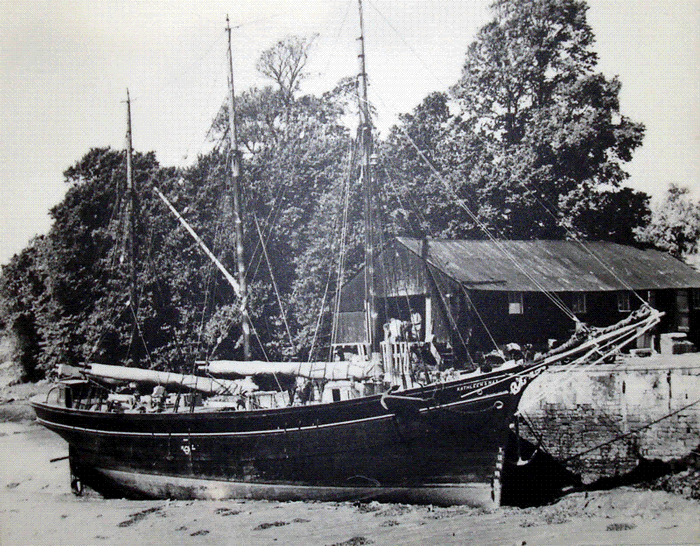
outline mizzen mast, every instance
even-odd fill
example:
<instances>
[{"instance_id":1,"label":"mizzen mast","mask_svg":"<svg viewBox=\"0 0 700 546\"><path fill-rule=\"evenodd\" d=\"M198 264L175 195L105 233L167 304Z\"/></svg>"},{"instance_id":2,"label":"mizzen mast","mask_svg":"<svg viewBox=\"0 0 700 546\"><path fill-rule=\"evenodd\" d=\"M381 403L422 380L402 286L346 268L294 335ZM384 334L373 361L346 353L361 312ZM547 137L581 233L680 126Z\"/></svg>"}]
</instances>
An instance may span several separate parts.
<instances>
[{"instance_id":1,"label":"mizzen mast","mask_svg":"<svg viewBox=\"0 0 700 546\"><path fill-rule=\"evenodd\" d=\"M378 356L379 352L378 318L376 302L374 255L374 228L372 202L374 180L372 171L373 155L373 139L367 88L368 88L365 57L364 25L362 0L358 0L360 29L359 46L359 90L358 97L359 101L360 121L358 129L358 141L361 157L361 173L363 190L365 233L365 306L367 337L371 353Z\"/></svg>"},{"instance_id":2,"label":"mizzen mast","mask_svg":"<svg viewBox=\"0 0 700 546\"><path fill-rule=\"evenodd\" d=\"M126 245L129 291L129 304L133 321L132 340L136 336L137 328L138 299L136 264L137 257L136 238L136 191L133 173L133 153L130 96L127 88L127 96L126 100L127 112L126 153L126 204L127 208ZM138 367L138 351L133 351L133 364ZM132 343L132 347L136 346Z\"/></svg>"},{"instance_id":3,"label":"mizzen mast","mask_svg":"<svg viewBox=\"0 0 700 546\"><path fill-rule=\"evenodd\" d=\"M231 41L231 30L228 15L226 19L227 25L226 29L228 36L229 86L229 130L231 170L231 181L233 197L233 210L236 244L236 251L238 282L240 288L241 306L241 322L243 335L244 359L248 361L251 357L250 336L250 322L247 303L247 289L245 265L243 250L243 234L241 214L240 167L240 157L238 146L236 123L233 65L233 61Z\"/></svg>"},{"instance_id":4,"label":"mizzen mast","mask_svg":"<svg viewBox=\"0 0 700 546\"><path fill-rule=\"evenodd\" d=\"M127 97L126 101L127 113L126 152L126 175L127 179L126 186L128 214L127 215L127 242L126 249L127 253L130 297L129 303L136 314L136 298L137 294L136 287L136 259L135 236L136 194L133 175L133 155L132 134L131 119L130 96L127 88Z\"/></svg>"}]
</instances>

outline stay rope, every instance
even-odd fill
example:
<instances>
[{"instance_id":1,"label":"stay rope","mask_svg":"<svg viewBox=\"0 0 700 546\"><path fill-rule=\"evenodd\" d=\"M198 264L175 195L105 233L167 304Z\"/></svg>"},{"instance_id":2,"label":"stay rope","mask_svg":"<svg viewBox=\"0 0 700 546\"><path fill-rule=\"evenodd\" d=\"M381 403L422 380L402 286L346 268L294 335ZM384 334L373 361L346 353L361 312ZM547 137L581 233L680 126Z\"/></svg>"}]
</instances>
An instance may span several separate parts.
<instances>
[{"instance_id":1,"label":"stay rope","mask_svg":"<svg viewBox=\"0 0 700 546\"><path fill-rule=\"evenodd\" d=\"M465 295L471 308L477 316L481 324L494 346L495 350L500 350L490 330L484 321L475 305L474 305L468 292L461 283L457 283L460 288ZM450 308L446 303L442 297L442 292L438 291L443 300L443 304L449 315L450 320L458 334L462 344L467 351L467 356L471 362L471 355L469 354L467 344L460 331L456 327L456 322ZM411 209L418 218L428 229L430 235L434 236L430 229L430 225L415 201L409 192L408 196L412 203ZM405 210L407 209L400 197L396 184L393 178L385 166L384 171L386 179L389 183L394 191L393 193L400 207ZM421 227L418 231L421 233L425 230Z\"/></svg>"},{"instance_id":2,"label":"stay rope","mask_svg":"<svg viewBox=\"0 0 700 546\"><path fill-rule=\"evenodd\" d=\"M561 222L555 213L556 207L551 204L547 199L542 200L535 191L534 196L539 205L554 219L557 224L564 228L570 238L575 241L618 281L623 286L633 293L643 303L647 303L627 281L617 274L617 272L604 263L591 248L587 247L581 240L565 223ZM433 78L441 85L447 87L418 53L404 38L400 33L371 1L367 0L370 5L384 21L385 23L405 45ZM532 190L520 178L518 182L522 187L528 190ZM417 148L412 141L412 145ZM426 159L420 151L422 157ZM432 165L428 163L432 170Z\"/></svg>"},{"instance_id":3,"label":"stay rope","mask_svg":"<svg viewBox=\"0 0 700 546\"><path fill-rule=\"evenodd\" d=\"M259 237L262 250L270 275L276 297L286 332L288 336L290 345L293 351L295 351L295 346L293 338L291 334L284 307L279 291L277 283L271 265L263 237L258 220L257 215L253 214L254 223Z\"/></svg>"},{"instance_id":4,"label":"stay rope","mask_svg":"<svg viewBox=\"0 0 700 546\"><path fill-rule=\"evenodd\" d=\"M344 180L345 183L343 189L341 231L338 250L338 265L336 282L335 301L335 311L332 318L331 346L337 342L338 324L341 300L341 292L344 281L345 269L345 259L347 248L349 206L350 202L350 168L356 151L354 146L350 146L346 160L346 172L348 173ZM329 360L333 355L329 352ZM332 347L328 349L332 352Z\"/></svg>"},{"instance_id":5,"label":"stay rope","mask_svg":"<svg viewBox=\"0 0 700 546\"><path fill-rule=\"evenodd\" d=\"M403 126L397 126L428 167L441 183L449 195L453 196L458 206L463 209L472 220L490 240L515 266L527 278L559 309L574 322L578 324L581 322L556 293L548 290L533 276L528 273L517 261L513 255L508 251L500 241L495 238L488 228L466 203L464 198L460 197L455 190L445 179L411 137ZM570 237L574 239L625 287L632 291L643 303L644 301L629 284L610 268L575 236L567 226L563 225ZM372 2L369 2L372 7L380 16L389 27L404 43L424 66L429 73L439 81L430 68L410 45ZM555 214L535 195L536 201L561 225ZM374 94L386 108L385 102L375 92ZM523 186L527 188L522 182Z\"/></svg>"},{"instance_id":6,"label":"stay rope","mask_svg":"<svg viewBox=\"0 0 700 546\"><path fill-rule=\"evenodd\" d=\"M344 260L348 227L347 223L348 217L351 171L351 167L355 151L354 147L351 143L346 152L346 159L344 169L343 183L341 187L341 200L339 204L342 214L336 214L336 219L331 233L335 233L336 228L339 227L340 231L340 236L336 241L338 245L338 261L336 285L336 307L338 310L340 303L340 297L339 297L344 268ZM329 268L324 293L318 315L309 354L309 360L311 360L314 353L316 344L320 330L328 293L333 273L332 268ZM331 328L331 347L334 339L338 313L334 313ZM332 355L329 352L329 360ZM332 249L333 243L330 244Z\"/></svg>"}]
</instances>

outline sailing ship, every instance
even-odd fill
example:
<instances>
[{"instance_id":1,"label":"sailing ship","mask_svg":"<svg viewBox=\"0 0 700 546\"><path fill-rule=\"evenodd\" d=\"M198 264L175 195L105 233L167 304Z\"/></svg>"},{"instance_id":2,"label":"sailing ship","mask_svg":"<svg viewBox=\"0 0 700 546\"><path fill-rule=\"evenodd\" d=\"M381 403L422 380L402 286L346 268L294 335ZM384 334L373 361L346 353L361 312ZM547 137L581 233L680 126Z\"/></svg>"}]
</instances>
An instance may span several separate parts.
<instances>
[{"instance_id":1,"label":"sailing ship","mask_svg":"<svg viewBox=\"0 0 700 546\"><path fill-rule=\"evenodd\" d=\"M435 352L428 335L421 339L379 340L375 298L370 186L372 139L364 61L364 38L360 37L360 124L358 129L365 199L366 251L365 342L356 345L355 354L330 362L282 363L250 362L248 316L243 312L245 360L205 362L200 366L205 375L186 375L91 363L56 385L45 400L32 403L39 422L68 441L72 489L78 493L87 485L103 493L139 498L202 499L246 498L280 500L355 501L368 500L491 507L500 505L506 445L517 414L519 401L529 383L553 364L603 360L656 325L661 314L646 305L613 327L580 329L568 342L534 359L510 360L488 371L444 370L421 362L420 356ZM285 392L256 392L249 380L221 379L221 375L249 378L260 373L288 374L314 385L326 384L323 391L290 404ZM237 192L240 168L235 138L232 61L229 109L234 197ZM186 226L240 294L246 294L242 249L238 248L238 279L229 274L190 228ZM117 393L112 387L129 383L155 387L147 402L132 393ZM235 215L238 244L242 241L240 215L236 207ZM231 31L229 25L229 58L231 62ZM362 4L360 0L360 25L362 31Z\"/></svg>"}]
</instances>

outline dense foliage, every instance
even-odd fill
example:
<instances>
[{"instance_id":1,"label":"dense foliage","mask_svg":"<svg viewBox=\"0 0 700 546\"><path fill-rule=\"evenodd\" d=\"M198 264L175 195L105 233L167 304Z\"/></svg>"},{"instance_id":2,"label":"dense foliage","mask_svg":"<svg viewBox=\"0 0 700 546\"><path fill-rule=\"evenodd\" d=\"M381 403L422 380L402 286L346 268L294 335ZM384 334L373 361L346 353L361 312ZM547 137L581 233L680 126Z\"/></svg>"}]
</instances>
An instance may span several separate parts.
<instances>
[{"instance_id":1,"label":"dense foliage","mask_svg":"<svg viewBox=\"0 0 700 546\"><path fill-rule=\"evenodd\" d=\"M236 268L229 161L227 111L224 106L214 122L215 151L200 157L194 166L183 170L160 167L153 154L134 155L139 219L136 227L138 296L131 302L125 244L125 152L94 148L64 174L69 187L65 199L51 211L54 222L48 235L17 256L3 270L3 315L19 343L20 360L27 371L40 373L56 363L105 362L189 371L197 360L220 356L235 357L240 355L240 302L220 273L152 190L158 187L234 276ZM351 158L354 151L350 132L344 121L355 88L346 80L321 97L295 95L302 72L299 68L274 77L275 86L248 90L237 97L240 146L243 156L243 222L246 227L244 244L250 293L249 306L255 332L253 346L255 358L307 357L312 348L328 342L329 322L319 320L323 305L326 317L338 278L332 273L337 270L341 207L348 200L347 192L357 192ZM304 63L297 47L311 45L295 39L290 63ZM356 227L359 213L356 205L350 212ZM349 233L347 240L357 240L357 233ZM357 268L359 255L352 259Z\"/></svg>"},{"instance_id":2,"label":"dense foliage","mask_svg":"<svg viewBox=\"0 0 700 546\"><path fill-rule=\"evenodd\" d=\"M645 128L619 113L620 82L595 72L597 57L593 49L594 38L586 19L586 3L578 0L496 0L493 5L495 19L479 31L476 41L469 46L462 75L449 95L438 93L428 96L412 115L403 116L387 142L388 176L395 180L396 192L404 204L410 196L431 204L423 218L411 218L411 212L402 212L400 230L412 229L416 225L446 237L485 237L481 225L496 237L520 239L577 237L632 242L632 229L643 224L648 213L648 198L643 194L619 187L629 177L622 168L642 141ZM423 154L430 159L436 171L424 168Z\"/></svg>"},{"instance_id":3,"label":"dense foliage","mask_svg":"<svg viewBox=\"0 0 700 546\"><path fill-rule=\"evenodd\" d=\"M494 236L516 238L559 238L573 236L631 242L634 228L641 234L648 215L648 196L620 186L628 176L621 167L641 143L644 127L619 114L619 82L595 72L596 57L584 2L572 0L496 0L494 21L484 27L468 50L462 77L449 92L432 92L413 112L404 114L385 140L377 144L378 164L375 175L383 238L396 233L415 236L484 237L483 226ZM153 154L134 155L139 221L136 228L139 293L131 299L124 250L125 153L109 149L94 149L64 173L68 189L65 199L51 211L54 227L4 266L0 286L3 321L18 341L18 357L28 378L35 378L54 364L95 361L190 371L197 359L242 356L237 295L152 190L158 186L229 270L235 272L235 250L230 187L227 106L223 106L213 123L214 150L184 170L160 167ZM239 93L236 99L239 150L242 155L244 243L255 358L325 358L320 349L329 342L330 310L335 289L361 266L361 201L352 126L357 114L355 79L346 79L320 97L299 93L313 40L290 37L263 53L257 67L273 84ZM346 247L343 276L338 275L342 245Z\"/></svg>"},{"instance_id":4,"label":"dense foliage","mask_svg":"<svg viewBox=\"0 0 700 546\"><path fill-rule=\"evenodd\" d=\"M7 265L3 266L0 282L0 314L5 332L13 336L15 358L21 369L23 380L34 380L42 377L42 331L49 326L46 322L46 310L50 302L47 290L47 272L44 265L45 238L34 238L23 251L13 257Z\"/></svg>"},{"instance_id":5,"label":"dense foliage","mask_svg":"<svg viewBox=\"0 0 700 546\"><path fill-rule=\"evenodd\" d=\"M648 243L667 251L680 259L696 253L700 251L700 201L693 202L689 194L689 190L673 184L668 189L665 199L653 209L650 223L635 231L640 242Z\"/></svg>"}]
</instances>

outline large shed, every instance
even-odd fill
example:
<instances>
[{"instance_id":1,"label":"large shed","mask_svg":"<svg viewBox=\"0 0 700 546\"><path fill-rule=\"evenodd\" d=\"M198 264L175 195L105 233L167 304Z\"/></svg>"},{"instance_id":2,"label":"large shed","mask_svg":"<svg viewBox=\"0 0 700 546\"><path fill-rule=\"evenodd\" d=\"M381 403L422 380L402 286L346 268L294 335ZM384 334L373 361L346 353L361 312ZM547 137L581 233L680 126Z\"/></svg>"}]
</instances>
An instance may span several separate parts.
<instances>
[{"instance_id":1,"label":"large shed","mask_svg":"<svg viewBox=\"0 0 700 546\"><path fill-rule=\"evenodd\" d=\"M542 347L551 341L568 338L576 325L568 312L573 312L582 322L595 326L605 326L616 322L645 302L666 313L657 332L685 332L693 343L700 343L700 272L664 252L605 242L586 242L539 240L524 241L502 240L489 241L397 238L389 242L375 259L378 324L387 323L393 318L408 322L417 313L421 315L420 335L441 345L447 353L487 351L511 342ZM358 343L366 340L364 304L364 272L360 271L341 291L340 314L336 334L337 342Z\"/></svg>"}]
</instances>

